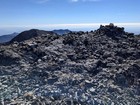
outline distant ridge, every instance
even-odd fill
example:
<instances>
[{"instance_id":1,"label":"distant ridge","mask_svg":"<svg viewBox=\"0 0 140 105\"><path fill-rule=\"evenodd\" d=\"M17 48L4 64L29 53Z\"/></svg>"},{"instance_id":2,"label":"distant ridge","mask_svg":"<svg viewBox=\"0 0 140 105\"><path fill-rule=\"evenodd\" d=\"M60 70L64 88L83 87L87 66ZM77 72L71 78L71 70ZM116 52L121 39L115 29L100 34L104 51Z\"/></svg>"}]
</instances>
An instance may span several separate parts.
<instances>
[{"instance_id":1,"label":"distant ridge","mask_svg":"<svg viewBox=\"0 0 140 105\"><path fill-rule=\"evenodd\" d=\"M19 34L17 33L16 32L11 34L5 35L0 36L0 43L3 43L8 42L17 35Z\"/></svg>"},{"instance_id":2,"label":"distant ridge","mask_svg":"<svg viewBox=\"0 0 140 105\"><path fill-rule=\"evenodd\" d=\"M59 35L67 34L72 31L69 30L67 29L59 29L57 30L53 30L53 32Z\"/></svg>"}]
</instances>

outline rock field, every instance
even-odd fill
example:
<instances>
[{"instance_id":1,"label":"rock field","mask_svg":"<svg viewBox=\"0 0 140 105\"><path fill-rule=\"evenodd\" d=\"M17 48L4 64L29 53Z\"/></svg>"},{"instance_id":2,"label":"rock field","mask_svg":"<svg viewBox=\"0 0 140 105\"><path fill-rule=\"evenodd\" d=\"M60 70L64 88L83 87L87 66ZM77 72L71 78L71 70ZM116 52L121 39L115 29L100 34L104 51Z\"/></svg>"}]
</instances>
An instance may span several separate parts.
<instances>
[{"instance_id":1,"label":"rock field","mask_svg":"<svg viewBox=\"0 0 140 105\"><path fill-rule=\"evenodd\" d=\"M71 32L65 35L58 35L54 33L49 31L45 31L34 29L27 31L21 33L9 42L4 44L0 44L0 105L140 105L140 36L137 36L132 33L125 32L123 28L115 26L112 24L104 26L101 25L99 29L89 32Z\"/></svg>"}]
</instances>

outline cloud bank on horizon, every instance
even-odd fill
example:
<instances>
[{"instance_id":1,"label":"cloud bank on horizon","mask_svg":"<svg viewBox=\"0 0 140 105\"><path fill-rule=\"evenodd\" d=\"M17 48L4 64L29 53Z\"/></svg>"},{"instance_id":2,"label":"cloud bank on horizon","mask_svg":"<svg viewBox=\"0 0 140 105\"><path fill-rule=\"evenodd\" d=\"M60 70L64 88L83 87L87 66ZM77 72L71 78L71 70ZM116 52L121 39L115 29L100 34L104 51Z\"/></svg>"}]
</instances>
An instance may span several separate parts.
<instances>
[{"instance_id":1,"label":"cloud bank on horizon","mask_svg":"<svg viewBox=\"0 0 140 105\"><path fill-rule=\"evenodd\" d=\"M14 32L18 32L18 33L26 30L33 29L49 30L60 29L69 29L75 31L88 31L97 29L101 26L99 25L107 25L110 23L81 23L77 24L43 24L27 25L10 25L0 26L0 35L9 34ZM115 26L123 27L127 30L126 31L135 33L136 34L140 34L140 30L139 32L140 27L140 23L114 23Z\"/></svg>"},{"instance_id":2,"label":"cloud bank on horizon","mask_svg":"<svg viewBox=\"0 0 140 105\"><path fill-rule=\"evenodd\" d=\"M55 28L59 27L57 28L61 27L59 28L63 27L66 28L64 27L74 28L89 27L99 27L101 25L107 25L110 23L76 23L78 24L74 23L76 24L36 24L28 25L30 24L26 25L5 25L1 26L0 24L0 28L4 27L2 28L6 27L4 28L8 27L6 28L22 27L27 27L32 28L33 27L40 28L44 27L49 28L47 27L51 28ZM113 23L114 25L119 26L126 27L124 26L131 27L140 27L140 23Z\"/></svg>"}]
</instances>

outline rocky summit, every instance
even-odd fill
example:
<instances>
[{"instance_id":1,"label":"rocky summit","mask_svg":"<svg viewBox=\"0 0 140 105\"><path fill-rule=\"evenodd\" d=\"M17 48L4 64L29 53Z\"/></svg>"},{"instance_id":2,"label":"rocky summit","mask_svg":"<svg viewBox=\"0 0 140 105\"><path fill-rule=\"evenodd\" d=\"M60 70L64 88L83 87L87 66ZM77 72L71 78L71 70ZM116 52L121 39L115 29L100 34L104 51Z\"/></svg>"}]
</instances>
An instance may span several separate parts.
<instances>
[{"instance_id":1,"label":"rocky summit","mask_svg":"<svg viewBox=\"0 0 140 105\"><path fill-rule=\"evenodd\" d=\"M115 26L111 23L110 25L100 26L100 28L94 31L88 32L71 32L65 35L58 35L52 32L33 29L33 30L26 31L21 33L10 41L10 42L0 45L0 104L3 105L140 105L140 36L136 36L132 33L125 32L124 28Z\"/></svg>"}]
</instances>

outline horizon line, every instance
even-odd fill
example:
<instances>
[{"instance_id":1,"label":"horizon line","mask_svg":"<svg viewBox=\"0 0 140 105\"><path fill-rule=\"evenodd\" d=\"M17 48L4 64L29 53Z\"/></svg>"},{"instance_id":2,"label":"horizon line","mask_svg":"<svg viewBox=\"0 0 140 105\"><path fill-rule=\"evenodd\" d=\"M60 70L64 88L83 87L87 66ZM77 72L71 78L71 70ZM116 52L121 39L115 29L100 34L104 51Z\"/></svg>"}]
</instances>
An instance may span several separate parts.
<instances>
[{"instance_id":1,"label":"horizon line","mask_svg":"<svg viewBox=\"0 0 140 105\"><path fill-rule=\"evenodd\" d=\"M38 27L43 28L43 27L46 28L44 27L48 28L46 27L50 28L65 27L76 28L93 27L93 26L96 27L102 25L108 25L111 23L107 22L109 23L77 23L71 24L73 23L69 24L39 24L25 25L6 25L0 26L0 28L7 28L5 27L10 28L19 28L17 27L22 28L28 28L35 27L38 28L36 27L40 28ZM140 23L112 23L116 26L139 26L140 28Z\"/></svg>"}]
</instances>

